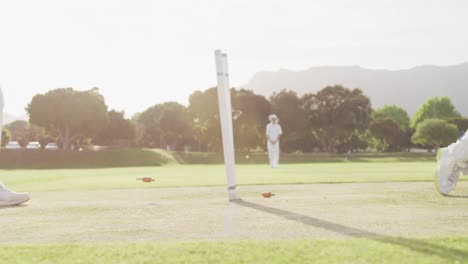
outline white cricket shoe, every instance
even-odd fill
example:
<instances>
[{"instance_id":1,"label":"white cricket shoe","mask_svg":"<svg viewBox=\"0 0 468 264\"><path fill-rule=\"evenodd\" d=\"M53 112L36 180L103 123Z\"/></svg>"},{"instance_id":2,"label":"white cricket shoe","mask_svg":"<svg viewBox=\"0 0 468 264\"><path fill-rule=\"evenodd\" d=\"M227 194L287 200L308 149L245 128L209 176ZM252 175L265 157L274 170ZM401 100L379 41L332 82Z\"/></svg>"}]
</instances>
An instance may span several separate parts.
<instances>
[{"instance_id":1,"label":"white cricket shoe","mask_svg":"<svg viewBox=\"0 0 468 264\"><path fill-rule=\"evenodd\" d=\"M455 165L452 170L448 177L448 181L452 184L452 188L454 188L458 182L460 173L463 171L463 168L459 167L460 166Z\"/></svg>"},{"instance_id":2,"label":"white cricket shoe","mask_svg":"<svg viewBox=\"0 0 468 264\"><path fill-rule=\"evenodd\" d=\"M18 205L26 202L30 199L30 195L27 193L19 193L6 189L1 183L0 186L0 206L7 206Z\"/></svg>"},{"instance_id":3,"label":"white cricket shoe","mask_svg":"<svg viewBox=\"0 0 468 264\"><path fill-rule=\"evenodd\" d=\"M436 186L438 191L443 195L448 195L455 185L458 180L458 175L461 170L455 165L455 161L449 156L449 151L447 148L439 149L438 156L438 165L436 179Z\"/></svg>"}]
</instances>

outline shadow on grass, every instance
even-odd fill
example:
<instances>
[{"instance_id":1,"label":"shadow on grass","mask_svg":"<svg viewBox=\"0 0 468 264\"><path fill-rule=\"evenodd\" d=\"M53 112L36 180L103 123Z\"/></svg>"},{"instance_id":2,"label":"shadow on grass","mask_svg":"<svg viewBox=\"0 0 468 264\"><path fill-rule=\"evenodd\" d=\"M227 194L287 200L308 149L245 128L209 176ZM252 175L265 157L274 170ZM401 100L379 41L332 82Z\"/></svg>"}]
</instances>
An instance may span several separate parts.
<instances>
[{"instance_id":1,"label":"shadow on grass","mask_svg":"<svg viewBox=\"0 0 468 264\"><path fill-rule=\"evenodd\" d=\"M92 169L105 168L128 167L136 167L161 166L170 162L171 159L159 152L145 149L117 149L113 150L89 151L40 151L18 150L4 150L0 151L0 169L5 170L28 169L38 170L45 169Z\"/></svg>"},{"instance_id":2,"label":"shadow on grass","mask_svg":"<svg viewBox=\"0 0 468 264\"><path fill-rule=\"evenodd\" d=\"M281 164L298 164L321 163L344 163L348 162L365 163L373 163L377 162L381 163L390 162L436 162L436 157L435 153L414 153L401 152L397 153L354 153L350 154L328 153L281 153ZM224 164L223 155L215 152L192 152L188 153L184 152L170 152L176 161L181 164ZM241 164L268 164L268 157L266 152L236 152L236 163Z\"/></svg>"},{"instance_id":3,"label":"shadow on grass","mask_svg":"<svg viewBox=\"0 0 468 264\"><path fill-rule=\"evenodd\" d=\"M4 209L13 208L17 208L26 207L29 205L25 204L19 204L21 205L16 205L4 206L0 206L0 210Z\"/></svg>"},{"instance_id":4,"label":"shadow on grass","mask_svg":"<svg viewBox=\"0 0 468 264\"><path fill-rule=\"evenodd\" d=\"M347 236L355 238L363 238L385 243L399 246L428 255L436 255L446 259L453 260L466 261L468 258L468 251L464 250L455 249L419 240L388 236L364 230L343 225L296 213L284 210L253 203L239 199L233 203L274 215L282 217L286 219L302 223L311 226L324 229Z\"/></svg>"},{"instance_id":5,"label":"shadow on grass","mask_svg":"<svg viewBox=\"0 0 468 264\"><path fill-rule=\"evenodd\" d=\"M468 199L468 195L447 195L447 197L454 198L463 198Z\"/></svg>"}]
</instances>

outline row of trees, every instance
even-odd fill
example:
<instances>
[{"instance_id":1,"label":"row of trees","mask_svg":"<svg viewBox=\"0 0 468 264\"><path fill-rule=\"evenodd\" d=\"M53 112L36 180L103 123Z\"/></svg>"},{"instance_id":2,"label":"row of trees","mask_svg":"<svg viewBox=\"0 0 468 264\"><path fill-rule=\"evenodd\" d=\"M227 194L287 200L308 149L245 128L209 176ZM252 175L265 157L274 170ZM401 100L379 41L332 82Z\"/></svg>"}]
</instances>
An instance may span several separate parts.
<instances>
[{"instance_id":1,"label":"row of trees","mask_svg":"<svg viewBox=\"0 0 468 264\"><path fill-rule=\"evenodd\" d=\"M129 146L133 145L136 133L135 126L131 120L125 119L123 112L118 112L114 110L108 111L104 98L96 87L87 91L77 91L71 88L60 89L52 90L44 94L35 95L26 109L29 116L29 122L23 121L18 121L8 124L4 127L5 137L2 141L4 144L10 140L18 141L20 145L24 146L31 141L38 141L44 146L50 142L58 142L64 150L76 149L80 145L87 144L112 145Z\"/></svg>"},{"instance_id":2,"label":"row of trees","mask_svg":"<svg viewBox=\"0 0 468 264\"><path fill-rule=\"evenodd\" d=\"M406 150L416 145L430 149L445 145L456 140L460 131L468 129L468 119L462 117L447 97L429 99L417 112L412 119L404 109L394 105L373 110L369 98L359 89L350 89L338 85L326 87L316 93L310 93L299 97L294 91L284 90L273 94L269 99L245 89L231 89L234 123L234 132L236 148L240 151L260 150L265 148L265 127L268 122L267 118L270 113L278 114L284 133L282 140L282 150L287 152L298 151L352 152L373 149L381 151L399 151ZM6 126L4 135L24 144L29 141L40 141L44 145L49 142L58 142L67 150L78 145L91 144L126 147L133 146L155 148L169 148L179 150L189 147L194 151L220 151L222 146L216 88L211 88L204 91L197 91L190 95L189 103L187 107L175 102L169 102L155 105L127 120L124 113L107 109L104 98L96 87L88 91L77 91L70 88L54 90L34 96L27 109L30 118L29 122L17 121Z\"/></svg>"}]
</instances>

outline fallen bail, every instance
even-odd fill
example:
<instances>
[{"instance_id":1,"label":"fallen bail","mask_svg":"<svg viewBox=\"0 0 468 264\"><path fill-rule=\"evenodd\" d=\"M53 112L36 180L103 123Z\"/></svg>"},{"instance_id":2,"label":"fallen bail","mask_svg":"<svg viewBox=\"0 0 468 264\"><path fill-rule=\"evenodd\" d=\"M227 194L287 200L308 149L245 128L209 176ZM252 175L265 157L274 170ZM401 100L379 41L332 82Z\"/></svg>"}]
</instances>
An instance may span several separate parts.
<instances>
[{"instance_id":1,"label":"fallen bail","mask_svg":"<svg viewBox=\"0 0 468 264\"><path fill-rule=\"evenodd\" d=\"M446 148L439 149L437 157L438 163L436 182L436 186L438 191L443 195L447 195L455 188L459 178L460 174L468 176L468 130L467 132L459 138L458 141L450 145Z\"/></svg>"}]
</instances>

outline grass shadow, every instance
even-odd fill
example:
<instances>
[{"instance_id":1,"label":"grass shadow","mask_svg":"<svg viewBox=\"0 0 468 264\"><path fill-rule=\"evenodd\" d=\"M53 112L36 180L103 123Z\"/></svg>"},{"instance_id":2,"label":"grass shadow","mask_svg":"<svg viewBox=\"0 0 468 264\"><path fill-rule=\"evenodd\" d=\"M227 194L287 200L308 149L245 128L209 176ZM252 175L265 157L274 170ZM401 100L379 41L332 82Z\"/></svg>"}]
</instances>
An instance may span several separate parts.
<instances>
[{"instance_id":1,"label":"grass shadow","mask_svg":"<svg viewBox=\"0 0 468 264\"><path fill-rule=\"evenodd\" d=\"M21 205L16 205L4 206L0 206L0 210L5 209L14 208L25 207L29 206L26 204L19 204Z\"/></svg>"},{"instance_id":2,"label":"grass shadow","mask_svg":"<svg viewBox=\"0 0 468 264\"><path fill-rule=\"evenodd\" d=\"M29 169L35 170L50 169L93 169L104 168L127 167L138 167L161 166L171 162L169 157L162 152L145 149L121 149L93 151L30 151L24 150L4 150L0 151L0 168L4 170Z\"/></svg>"},{"instance_id":3,"label":"grass shadow","mask_svg":"<svg viewBox=\"0 0 468 264\"><path fill-rule=\"evenodd\" d=\"M307 225L331 231L348 237L369 239L380 242L399 246L428 255L436 255L443 258L451 260L464 261L468 260L468 250L461 250L430 243L424 241L399 237L395 237L379 234L356 228L343 225L296 213L280 209L257 204L239 199L234 202L238 205L253 209L281 217Z\"/></svg>"},{"instance_id":4,"label":"grass shadow","mask_svg":"<svg viewBox=\"0 0 468 264\"><path fill-rule=\"evenodd\" d=\"M454 198L463 198L468 199L468 195L447 195L447 197Z\"/></svg>"}]
</instances>

